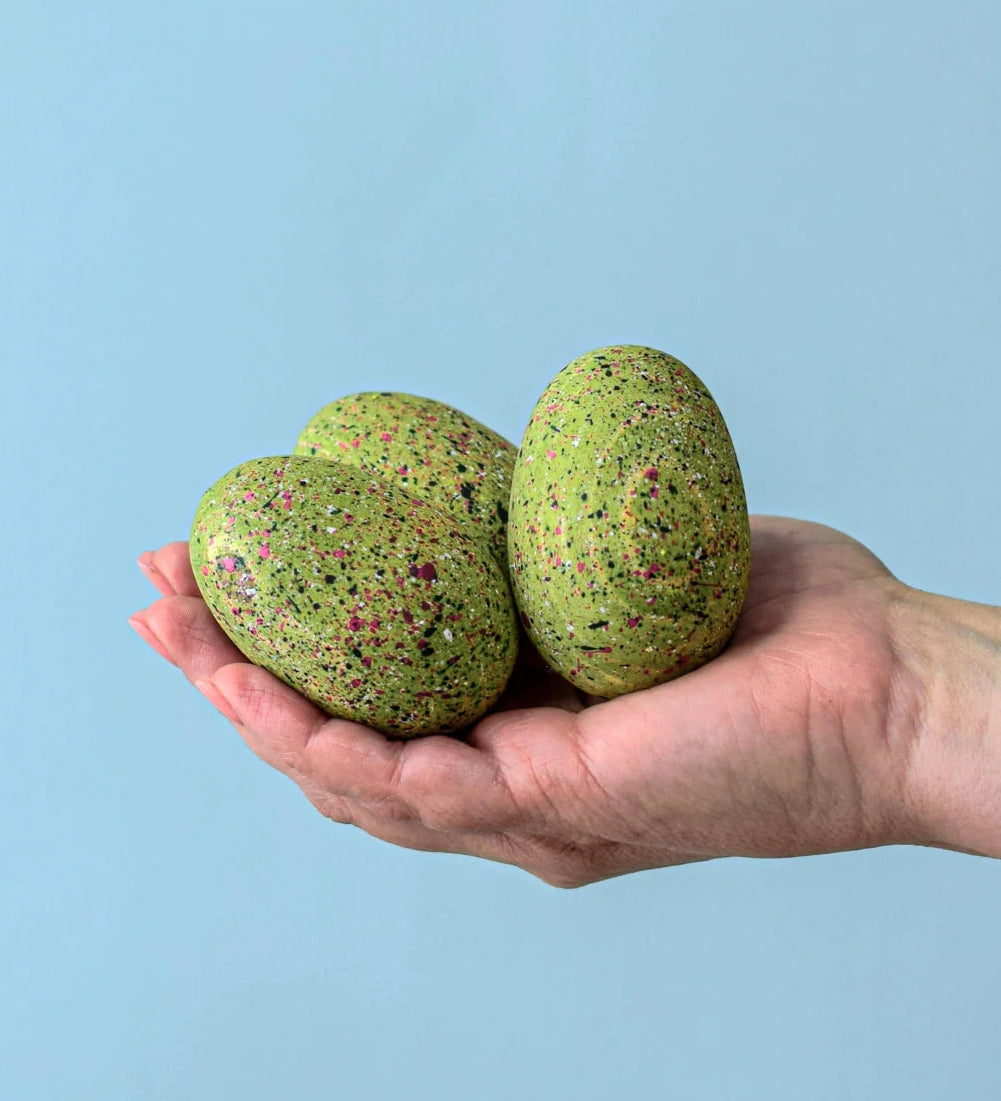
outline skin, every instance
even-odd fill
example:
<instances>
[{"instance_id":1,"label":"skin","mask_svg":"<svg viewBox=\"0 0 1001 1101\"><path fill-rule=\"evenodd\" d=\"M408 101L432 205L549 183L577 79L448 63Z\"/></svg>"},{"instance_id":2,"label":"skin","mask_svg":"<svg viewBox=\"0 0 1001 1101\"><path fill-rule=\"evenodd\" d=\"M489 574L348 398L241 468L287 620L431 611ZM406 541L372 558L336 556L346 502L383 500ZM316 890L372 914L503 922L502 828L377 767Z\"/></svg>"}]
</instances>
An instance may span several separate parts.
<instances>
[{"instance_id":1,"label":"skin","mask_svg":"<svg viewBox=\"0 0 1001 1101\"><path fill-rule=\"evenodd\" d=\"M235 650L198 596L183 542L143 556L140 563L163 596L130 622L230 717L253 752L292 779L322 814L402 847L473 855L514 864L554 886L573 887L640 870L724 856L794 856L901 843L924 844L1001 857L1001 609L934 596L903 585L862 545L829 527L780 517L752 518L752 573L747 601L731 643L717 659L678 680L602 703L525 658L499 706L461 739L437 736L397 742L356 724L330 718Z\"/></svg>"}]
</instances>

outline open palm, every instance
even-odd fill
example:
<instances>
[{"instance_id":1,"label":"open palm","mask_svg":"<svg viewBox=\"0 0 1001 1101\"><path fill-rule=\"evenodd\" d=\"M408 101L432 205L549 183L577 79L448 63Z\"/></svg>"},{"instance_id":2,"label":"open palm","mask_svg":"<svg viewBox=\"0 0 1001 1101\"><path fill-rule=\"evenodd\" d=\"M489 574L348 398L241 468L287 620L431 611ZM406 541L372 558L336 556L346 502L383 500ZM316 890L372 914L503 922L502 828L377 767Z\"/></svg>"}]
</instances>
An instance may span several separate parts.
<instances>
[{"instance_id":1,"label":"open palm","mask_svg":"<svg viewBox=\"0 0 1001 1101\"><path fill-rule=\"evenodd\" d=\"M637 870L726 855L781 856L863 847L906 839L905 786L912 713L918 703L894 653L893 609L906 590L864 546L829 527L786 518L753 516L751 587L735 634L723 653L707 665L667 684L605 702L584 697L528 650L502 701L463 738L438 736L398 742L354 723L330 718L269 673L247 662L215 623L195 586L184 543L172 543L140 561L164 596L132 620L139 631L235 721L243 737L260 757L292 778L323 815L410 848L470 854L519 865L552 885L574 886Z\"/></svg>"}]
</instances>

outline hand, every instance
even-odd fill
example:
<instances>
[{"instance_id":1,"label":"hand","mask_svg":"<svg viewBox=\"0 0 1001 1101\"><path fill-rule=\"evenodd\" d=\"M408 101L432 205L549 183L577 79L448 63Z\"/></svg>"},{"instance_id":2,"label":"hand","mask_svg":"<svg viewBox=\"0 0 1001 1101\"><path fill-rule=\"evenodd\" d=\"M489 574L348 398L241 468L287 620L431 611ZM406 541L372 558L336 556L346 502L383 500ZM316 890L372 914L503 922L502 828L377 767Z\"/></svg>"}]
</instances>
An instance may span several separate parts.
<instances>
[{"instance_id":1,"label":"hand","mask_svg":"<svg viewBox=\"0 0 1001 1101\"><path fill-rule=\"evenodd\" d=\"M751 587L734 637L719 658L678 680L607 702L587 698L539 662L530 647L502 701L462 739L438 736L396 742L355 723L331 718L266 671L248 663L214 622L195 585L184 543L173 543L139 560L164 597L133 619L133 624L228 716L256 754L292 779L322 814L396 844L417 849L469 854L515 864L555 886L576 886L633 871L722 856L792 856L902 842L937 843L923 832L921 789L912 776L927 696L899 639L899 610L910 592L861 544L826 526L783 518L753 517Z\"/></svg>"}]
</instances>

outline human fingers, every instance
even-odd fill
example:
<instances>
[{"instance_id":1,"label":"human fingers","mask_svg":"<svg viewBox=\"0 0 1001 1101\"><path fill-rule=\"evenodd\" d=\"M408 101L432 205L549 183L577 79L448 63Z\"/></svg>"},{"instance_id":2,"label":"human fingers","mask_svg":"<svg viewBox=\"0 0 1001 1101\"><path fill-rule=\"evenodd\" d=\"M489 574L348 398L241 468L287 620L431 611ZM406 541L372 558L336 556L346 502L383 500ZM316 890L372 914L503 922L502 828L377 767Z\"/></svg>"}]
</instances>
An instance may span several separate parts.
<instances>
[{"instance_id":1,"label":"human fingers","mask_svg":"<svg viewBox=\"0 0 1001 1101\"><path fill-rule=\"evenodd\" d=\"M239 717L249 744L264 759L286 773L291 768L317 782L324 790L392 808L388 813L407 814L440 828L492 829L519 820L497 766L489 757L457 739L439 736L406 742L391 741L361 725L331 718L267 671L252 666L221 630L201 598L177 595L161 599L132 618L133 624L162 655L173 662L208 695L215 689L215 701Z\"/></svg>"},{"instance_id":2,"label":"human fingers","mask_svg":"<svg viewBox=\"0 0 1001 1101\"><path fill-rule=\"evenodd\" d=\"M163 596L173 595L176 590L155 564L155 551L144 551L137 559L137 564L146 577Z\"/></svg>"},{"instance_id":3,"label":"human fingers","mask_svg":"<svg viewBox=\"0 0 1001 1101\"><path fill-rule=\"evenodd\" d=\"M313 806L325 817L336 823L356 827L378 840L401 847L419 851L471 856L509 864L518 864L521 849L518 842L502 834L483 831L447 831L433 830L413 818L387 814L385 806L372 807L358 800L330 794L304 776L290 772L290 776Z\"/></svg>"},{"instance_id":4,"label":"human fingers","mask_svg":"<svg viewBox=\"0 0 1001 1101\"><path fill-rule=\"evenodd\" d=\"M223 665L241 661L242 656L216 625L203 601L194 597L172 596L158 601L145 612L133 617L144 628L139 632L165 657L181 667L185 673L224 714L235 722L249 742L256 736L246 729L212 681L212 676ZM334 821L358 826L373 835L396 844L427 851L463 852L468 850L445 835L424 827L402 803L390 801L380 794L372 805L335 793L290 765L291 755L286 754L284 766L278 758L282 753L280 742L286 735L285 721L273 732L270 744L260 739L252 747L269 763L283 769L300 788L315 807ZM309 721L315 722L324 716L318 709L301 707L306 701L292 693L299 711L307 713ZM499 851L496 843L480 845L493 853Z\"/></svg>"},{"instance_id":5,"label":"human fingers","mask_svg":"<svg viewBox=\"0 0 1001 1101\"><path fill-rule=\"evenodd\" d=\"M306 777L330 795L356 799L375 815L389 821L414 820L440 832L517 830L561 835L566 824L551 819L547 792L531 782L537 773L531 761L526 768L518 752L495 756L450 737L421 738L408 742L392 741L358 724L332 719L270 673L251 665L223 633L200 597L173 596L161 599L134 618L147 630L162 654L174 662L225 713L227 709L258 756L298 781ZM519 716L535 716L543 729L552 729L570 712L542 707ZM513 712L503 722L510 729Z\"/></svg>"},{"instance_id":6,"label":"human fingers","mask_svg":"<svg viewBox=\"0 0 1001 1101\"><path fill-rule=\"evenodd\" d=\"M628 808L616 808L614 793L616 778L597 771L585 735L584 716L588 713L552 705L493 713L482 720L468 733L469 742L495 762L519 814L516 829L530 836L551 838L569 844L587 844L596 836L606 836L611 822L629 815ZM629 737L628 730L616 732L620 740ZM627 829L620 839L631 835Z\"/></svg>"},{"instance_id":7,"label":"human fingers","mask_svg":"<svg viewBox=\"0 0 1001 1101\"><path fill-rule=\"evenodd\" d=\"M331 717L267 671L242 661L218 669L210 677L210 688L221 697L249 745L260 758L287 774L305 777L330 795L354 799L391 818L417 820L432 831L501 830L521 820L519 810L513 803L496 763L489 755L455 738L434 735L405 741L391 739L358 723Z\"/></svg>"},{"instance_id":8,"label":"human fingers","mask_svg":"<svg viewBox=\"0 0 1001 1101\"><path fill-rule=\"evenodd\" d=\"M234 662L247 660L228 638L213 618L206 604L196 596L174 595L161 598L130 618L129 622L145 640L165 658L180 667L189 680L211 677L217 669Z\"/></svg>"},{"instance_id":9,"label":"human fingers","mask_svg":"<svg viewBox=\"0 0 1001 1101\"><path fill-rule=\"evenodd\" d=\"M590 844L564 844L547 837L474 830L456 831L433 830L413 819L388 815L384 806L374 808L354 799L331 795L306 778L290 773L311 804L322 814L334 822L353 826L382 841L407 849L469 856L518 867L549 885L565 888L574 888L630 872L708 859L641 846L627 846L601 841Z\"/></svg>"},{"instance_id":10,"label":"human fingers","mask_svg":"<svg viewBox=\"0 0 1001 1101\"><path fill-rule=\"evenodd\" d=\"M473 780L486 754L451 738L435 737L393 742L361 725L331 718L261 668L244 663L220 669L210 681L200 680L196 684L231 719L252 750L262 759L291 778L319 811L336 822L353 825L381 840L410 849L468 855L517 866L547 883L558 887L575 887L632 871L688 861L688 856L644 846L623 846L599 837L532 833L529 818L506 797L497 808L491 796L492 775ZM463 778L471 786L462 800Z\"/></svg>"},{"instance_id":11,"label":"human fingers","mask_svg":"<svg viewBox=\"0 0 1001 1101\"><path fill-rule=\"evenodd\" d=\"M180 541L170 543L157 550L144 552L136 561L146 576L163 595L181 595L196 596L200 594L191 568L187 542Z\"/></svg>"}]
</instances>

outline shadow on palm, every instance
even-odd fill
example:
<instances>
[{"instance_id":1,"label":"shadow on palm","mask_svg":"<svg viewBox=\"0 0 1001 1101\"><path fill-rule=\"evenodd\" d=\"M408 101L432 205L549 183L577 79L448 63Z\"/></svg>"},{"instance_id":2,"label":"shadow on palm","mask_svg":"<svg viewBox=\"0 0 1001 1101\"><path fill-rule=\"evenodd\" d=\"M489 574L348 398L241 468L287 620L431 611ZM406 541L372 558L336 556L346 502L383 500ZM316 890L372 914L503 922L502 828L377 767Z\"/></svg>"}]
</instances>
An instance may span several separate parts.
<instances>
[{"instance_id":1,"label":"shadow on palm","mask_svg":"<svg viewBox=\"0 0 1001 1101\"><path fill-rule=\"evenodd\" d=\"M883 563L864 546L836 529L812 522L774 516L752 516L752 566L748 594L735 631L723 652L712 662L684 677L688 680L697 673L701 684L712 678L714 692L745 689L755 667L764 668L782 664L806 677L831 673L840 659L848 659L883 635L878 624L866 625L865 587L893 579ZM581 691L550 668L523 631L518 662L507 689L488 715L507 715L529 709L547 709L575 713L613 704L617 720L634 704L655 693L664 700L673 682L608 701Z\"/></svg>"},{"instance_id":2,"label":"shadow on palm","mask_svg":"<svg viewBox=\"0 0 1001 1101\"><path fill-rule=\"evenodd\" d=\"M607 701L588 698L550 671L530 648L498 708L469 731L467 740L496 760L522 802L563 808L555 817L577 840L577 858L589 844L589 828L601 853L612 843L643 847L644 839L657 838L663 850L648 858L659 864L723 854L774 856L865 845L875 833L864 820L855 773L859 762L872 762L884 739L894 668L886 621L895 581L883 564L860 543L827 526L779 517L752 517L752 570L748 595L734 635L718 658L676 680ZM586 807L585 824L575 808Z\"/></svg>"},{"instance_id":3,"label":"shadow on palm","mask_svg":"<svg viewBox=\"0 0 1001 1101\"><path fill-rule=\"evenodd\" d=\"M241 732L261 758L290 776L323 814L405 847L469 853L520 865L549 882L572 886L628 871L720 855L789 855L869 844L886 833L865 819L858 775L871 772L877 793L893 781L880 762L893 657L886 621L897 583L869 550L832 528L792 519L752 517L752 568L749 592L732 641L716 659L677 680L605 702L586 697L547 666L527 643L509 687L494 710L462 736L391 740L356 724L327 718L275 678L249 665L215 623L197 592L183 543L158 551L153 579L163 594L143 619L190 679L209 678L245 710Z\"/></svg>"}]
</instances>

